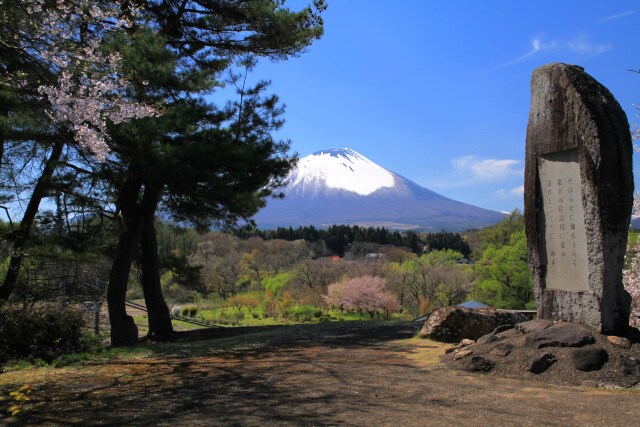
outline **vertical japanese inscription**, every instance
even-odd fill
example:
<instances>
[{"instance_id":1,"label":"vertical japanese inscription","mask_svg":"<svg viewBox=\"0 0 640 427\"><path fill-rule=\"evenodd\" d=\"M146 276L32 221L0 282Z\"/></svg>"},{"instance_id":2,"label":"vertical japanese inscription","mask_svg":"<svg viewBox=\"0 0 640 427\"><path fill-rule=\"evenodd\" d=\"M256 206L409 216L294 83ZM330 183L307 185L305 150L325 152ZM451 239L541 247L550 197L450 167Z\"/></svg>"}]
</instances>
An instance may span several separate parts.
<instances>
[{"instance_id":1,"label":"vertical japanese inscription","mask_svg":"<svg viewBox=\"0 0 640 427\"><path fill-rule=\"evenodd\" d=\"M539 213L542 263L546 263L546 289L573 291L585 291L589 289L588 278L586 236L582 201L579 156L577 149L541 156L539 160L539 173L543 211Z\"/></svg>"}]
</instances>

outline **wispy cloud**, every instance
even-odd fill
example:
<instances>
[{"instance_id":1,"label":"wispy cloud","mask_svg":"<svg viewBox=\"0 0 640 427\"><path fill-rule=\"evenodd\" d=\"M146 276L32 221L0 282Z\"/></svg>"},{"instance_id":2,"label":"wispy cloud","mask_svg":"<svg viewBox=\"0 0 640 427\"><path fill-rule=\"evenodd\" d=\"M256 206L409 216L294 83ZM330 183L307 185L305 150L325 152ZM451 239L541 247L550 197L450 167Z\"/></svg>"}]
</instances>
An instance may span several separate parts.
<instances>
[{"instance_id":1,"label":"wispy cloud","mask_svg":"<svg viewBox=\"0 0 640 427\"><path fill-rule=\"evenodd\" d=\"M496 195L501 198L506 199L516 197L522 197L524 194L524 185L520 185L520 186L514 188L508 189L500 189L496 191Z\"/></svg>"},{"instance_id":2,"label":"wispy cloud","mask_svg":"<svg viewBox=\"0 0 640 427\"><path fill-rule=\"evenodd\" d=\"M550 53L571 54L582 60L599 55L613 48L613 45L609 43L595 43L590 41L586 33L579 33L568 39L554 38L550 38L544 35L539 35L530 39L530 49L525 53L511 60L491 68L491 70L512 66L525 61L532 57Z\"/></svg>"},{"instance_id":3,"label":"wispy cloud","mask_svg":"<svg viewBox=\"0 0 640 427\"><path fill-rule=\"evenodd\" d=\"M613 48L613 44L595 44L589 41L585 34L580 34L569 41L567 45L570 50L584 59L588 57L591 57L599 55Z\"/></svg>"},{"instance_id":4,"label":"wispy cloud","mask_svg":"<svg viewBox=\"0 0 640 427\"><path fill-rule=\"evenodd\" d=\"M498 181L504 178L521 174L522 172L520 165L520 161L509 159L483 159L477 156L470 155L457 158L452 160L452 165L456 171L469 175L470 179L481 181L483 182Z\"/></svg>"},{"instance_id":5,"label":"wispy cloud","mask_svg":"<svg viewBox=\"0 0 640 427\"><path fill-rule=\"evenodd\" d=\"M487 159L472 155L454 158L451 163L453 169L451 173L440 176L430 181L428 185L435 188L450 188L474 186L494 183L499 182L516 177L522 177L524 172L520 160L506 159Z\"/></svg>"},{"instance_id":6,"label":"wispy cloud","mask_svg":"<svg viewBox=\"0 0 640 427\"><path fill-rule=\"evenodd\" d=\"M623 18L633 15L637 13L637 11L633 10L630 10L616 14L611 15L601 20L601 23L604 23Z\"/></svg>"}]
</instances>

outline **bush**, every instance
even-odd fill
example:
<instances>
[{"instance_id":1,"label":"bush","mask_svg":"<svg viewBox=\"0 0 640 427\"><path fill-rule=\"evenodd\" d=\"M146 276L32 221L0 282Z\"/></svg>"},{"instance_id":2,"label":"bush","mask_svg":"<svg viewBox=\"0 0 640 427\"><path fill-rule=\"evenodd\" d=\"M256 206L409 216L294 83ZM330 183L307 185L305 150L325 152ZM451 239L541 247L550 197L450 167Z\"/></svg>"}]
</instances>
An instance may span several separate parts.
<instances>
[{"instance_id":1,"label":"bush","mask_svg":"<svg viewBox=\"0 0 640 427\"><path fill-rule=\"evenodd\" d=\"M322 311L315 307L310 305L299 306L289 307L286 311L286 317L292 318L299 321L311 321L313 317L318 318L322 316Z\"/></svg>"},{"instance_id":2,"label":"bush","mask_svg":"<svg viewBox=\"0 0 640 427\"><path fill-rule=\"evenodd\" d=\"M184 307L182 310L182 316L185 317L195 317L198 311L199 310L195 307Z\"/></svg>"},{"instance_id":3,"label":"bush","mask_svg":"<svg viewBox=\"0 0 640 427\"><path fill-rule=\"evenodd\" d=\"M0 308L0 363L19 358L42 359L49 362L62 355L76 352L85 351L92 345L90 340L83 339L83 330L85 323L81 311L70 308L61 308L57 306L47 306L29 310L12 307L6 307Z\"/></svg>"}]
</instances>

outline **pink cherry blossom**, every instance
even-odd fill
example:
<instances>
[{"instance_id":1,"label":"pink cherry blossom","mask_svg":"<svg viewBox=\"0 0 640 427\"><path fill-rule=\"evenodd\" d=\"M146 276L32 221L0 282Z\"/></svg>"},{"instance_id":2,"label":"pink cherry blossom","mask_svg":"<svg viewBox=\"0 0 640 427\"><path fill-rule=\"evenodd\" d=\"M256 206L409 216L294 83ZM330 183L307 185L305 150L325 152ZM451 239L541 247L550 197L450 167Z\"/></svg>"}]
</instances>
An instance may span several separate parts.
<instances>
[{"instance_id":1,"label":"pink cherry blossom","mask_svg":"<svg viewBox=\"0 0 640 427\"><path fill-rule=\"evenodd\" d=\"M119 123L133 119L159 115L158 110L154 107L128 100L125 92L130 83L123 76L120 57L117 53L105 54L99 50L103 38L111 32L120 31L132 24L131 17L136 17L139 12L126 0L112 0L108 1L92 0L70 1L58 0L55 6L45 7L45 0L31 0L26 3L25 11L32 25L15 29L11 39L2 41L58 75L56 81L40 85L37 90L48 102L47 113L55 122L68 125L78 145L87 150L100 160L104 160L109 153L107 127L108 121ZM7 76L19 83L21 76ZM126 9L128 14L122 13Z\"/></svg>"},{"instance_id":2,"label":"pink cherry blossom","mask_svg":"<svg viewBox=\"0 0 640 427\"><path fill-rule=\"evenodd\" d=\"M366 312L373 316L374 313L384 310L396 310L398 306L395 295L389 292L385 291L386 279L380 277L366 276L351 279L345 282L334 283L328 287L328 293L325 297L325 301L332 305L343 306L347 308Z\"/></svg>"}]
</instances>

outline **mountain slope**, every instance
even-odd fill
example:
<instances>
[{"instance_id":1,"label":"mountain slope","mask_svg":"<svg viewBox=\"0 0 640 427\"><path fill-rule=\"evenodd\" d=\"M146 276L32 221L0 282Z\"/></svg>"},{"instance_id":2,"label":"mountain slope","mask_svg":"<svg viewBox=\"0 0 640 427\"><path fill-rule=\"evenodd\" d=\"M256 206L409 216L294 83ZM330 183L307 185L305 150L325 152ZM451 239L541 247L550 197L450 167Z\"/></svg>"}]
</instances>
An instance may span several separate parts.
<instances>
[{"instance_id":1,"label":"mountain slope","mask_svg":"<svg viewBox=\"0 0 640 427\"><path fill-rule=\"evenodd\" d=\"M320 151L301 159L288 178L289 184L283 190L286 196L283 200L273 199L253 218L260 228L266 228L311 225L323 227L333 224L357 224L367 226L384 226L388 228L420 228L456 230L482 227L498 222L503 218L503 214L449 199L379 166L359 153L347 148Z\"/></svg>"}]
</instances>

